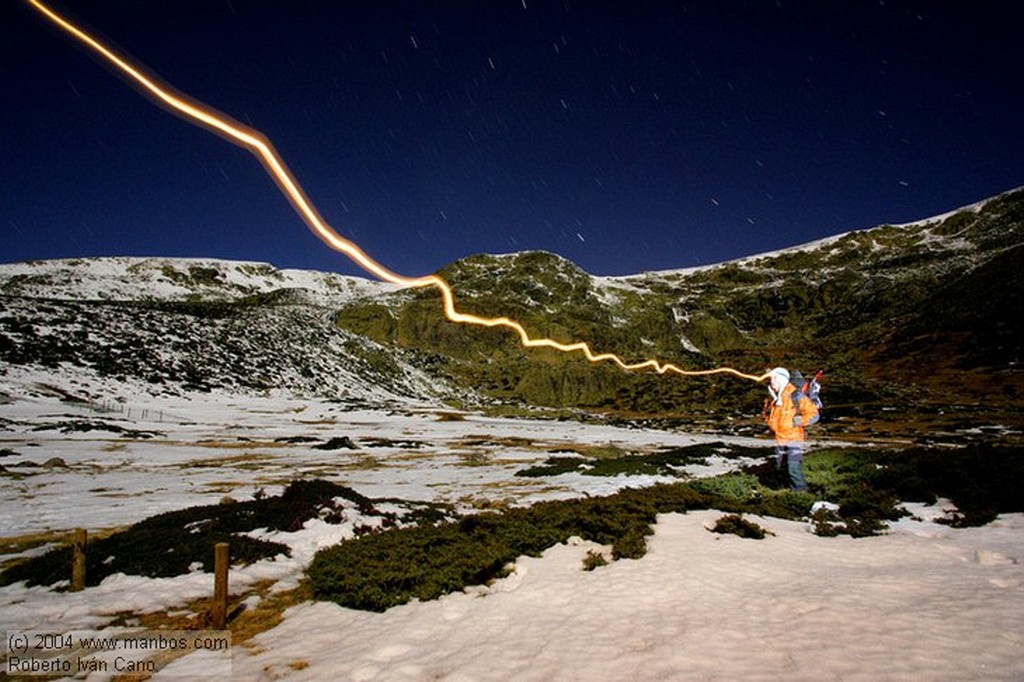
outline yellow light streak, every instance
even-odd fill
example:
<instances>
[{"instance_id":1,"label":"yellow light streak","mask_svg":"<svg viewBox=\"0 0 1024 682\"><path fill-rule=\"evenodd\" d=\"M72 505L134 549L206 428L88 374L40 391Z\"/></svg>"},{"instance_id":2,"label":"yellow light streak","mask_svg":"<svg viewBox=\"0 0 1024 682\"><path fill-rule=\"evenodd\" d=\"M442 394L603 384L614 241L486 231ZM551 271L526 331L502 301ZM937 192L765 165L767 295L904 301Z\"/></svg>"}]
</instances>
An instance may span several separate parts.
<instances>
[{"instance_id":1,"label":"yellow light streak","mask_svg":"<svg viewBox=\"0 0 1024 682\"><path fill-rule=\"evenodd\" d=\"M268 138L257 130L239 123L223 113L183 93L178 92L124 57L38 0L28 0L31 6L50 22L101 57L125 76L145 94L188 121L217 133L229 141L254 153L314 235L332 249L345 255L365 271L382 280L412 288L435 287L440 291L446 318L452 322L487 327L502 327L515 332L523 346L529 348L549 348L568 353L580 352L591 362L610 362L627 371L651 369L659 374L673 373L684 376L699 376L727 374L757 382L763 381L768 375L752 375L727 367L704 370L685 370L671 363L664 363L651 359L635 363L628 363L613 353L595 353L586 342L562 343L549 338L532 339L521 324L506 317L488 318L460 312L456 309L453 291L448 283L437 274L413 278L401 276L382 265L368 255L357 245L341 236L322 218Z\"/></svg>"}]
</instances>

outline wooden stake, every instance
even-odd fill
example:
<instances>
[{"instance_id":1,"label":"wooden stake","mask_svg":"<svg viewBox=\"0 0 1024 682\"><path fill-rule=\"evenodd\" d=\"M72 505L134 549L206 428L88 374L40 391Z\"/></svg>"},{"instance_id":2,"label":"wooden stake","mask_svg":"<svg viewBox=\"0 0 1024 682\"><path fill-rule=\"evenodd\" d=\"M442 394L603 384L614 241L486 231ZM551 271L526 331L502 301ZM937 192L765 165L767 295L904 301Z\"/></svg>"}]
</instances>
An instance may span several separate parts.
<instances>
[{"instance_id":1,"label":"wooden stake","mask_svg":"<svg viewBox=\"0 0 1024 682\"><path fill-rule=\"evenodd\" d=\"M213 629L224 629L226 624L228 589L229 549L229 543L217 543L214 548L215 562L214 594L211 617Z\"/></svg>"},{"instance_id":2,"label":"wooden stake","mask_svg":"<svg viewBox=\"0 0 1024 682\"><path fill-rule=\"evenodd\" d=\"M71 582L69 590L74 592L84 589L86 580L86 562L87 530L83 528L76 528L73 533L72 544L73 555L72 564L72 573Z\"/></svg>"}]
</instances>

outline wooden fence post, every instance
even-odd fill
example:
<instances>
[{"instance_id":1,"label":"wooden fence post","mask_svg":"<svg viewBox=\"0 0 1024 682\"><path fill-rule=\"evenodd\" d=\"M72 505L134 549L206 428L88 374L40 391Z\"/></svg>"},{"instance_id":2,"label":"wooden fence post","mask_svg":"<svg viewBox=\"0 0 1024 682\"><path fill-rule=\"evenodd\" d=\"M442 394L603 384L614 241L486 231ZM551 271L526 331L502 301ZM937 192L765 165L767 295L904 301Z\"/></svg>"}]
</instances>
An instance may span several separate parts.
<instances>
[{"instance_id":1,"label":"wooden fence post","mask_svg":"<svg viewBox=\"0 0 1024 682\"><path fill-rule=\"evenodd\" d=\"M86 560L87 530L83 528L75 528L72 540L72 550L73 554L72 563L72 574L70 587L70 591L79 591L84 589L86 580Z\"/></svg>"},{"instance_id":2,"label":"wooden fence post","mask_svg":"<svg viewBox=\"0 0 1024 682\"><path fill-rule=\"evenodd\" d=\"M225 628L227 612L229 553L229 543L216 543L214 549L214 593L211 617L213 628L220 630Z\"/></svg>"}]
</instances>

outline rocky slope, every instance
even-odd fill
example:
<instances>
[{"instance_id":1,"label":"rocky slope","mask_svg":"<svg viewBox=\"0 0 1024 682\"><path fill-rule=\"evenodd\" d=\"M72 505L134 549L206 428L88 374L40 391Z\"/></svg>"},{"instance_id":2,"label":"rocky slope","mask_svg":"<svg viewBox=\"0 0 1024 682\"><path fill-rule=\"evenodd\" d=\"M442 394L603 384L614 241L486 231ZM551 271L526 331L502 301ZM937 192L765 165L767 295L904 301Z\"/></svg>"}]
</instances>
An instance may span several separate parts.
<instances>
[{"instance_id":1,"label":"rocky slope","mask_svg":"<svg viewBox=\"0 0 1024 682\"><path fill-rule=\"evenodd\" d=\"M279 271L266 264L200 260L104 258L99 259L35 262L0 266L1 311L0 316L0 373L11 376L16 368L44 370L38 375L79 382L83 399L114 400L120 398L117 384L141 384L143 390L154 395L180 395L188 392L217 390L256 392L279 390L294 394L357 399L412 398L435 401L450 398L458 393L409 362L409 353L381 347L366 338L335 327L333 313L348 301L379 295L395 288L360 279L313 272Z\"/></svg>"}]
</instances>

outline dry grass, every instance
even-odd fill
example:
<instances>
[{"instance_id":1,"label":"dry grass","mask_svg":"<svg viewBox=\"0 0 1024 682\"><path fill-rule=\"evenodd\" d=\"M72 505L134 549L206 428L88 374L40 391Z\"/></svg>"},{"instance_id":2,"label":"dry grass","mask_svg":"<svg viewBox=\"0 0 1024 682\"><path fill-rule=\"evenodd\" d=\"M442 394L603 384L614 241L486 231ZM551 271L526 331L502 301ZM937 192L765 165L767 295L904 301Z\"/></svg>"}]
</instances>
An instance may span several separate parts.
<instances>
[{"instance_id":1,"label":"dry grass","mask_svg":"<svg viewBox=\"0 0 1024 682\"><path fill-rule=\"evenodd\" d=\"M4 537L0 537L0 555L9 555L18 554L50 544L71 544L72 531L62 530L60 531L48 531ZM89 531L89 540L101 539L126 529L127 525ZM5 570L25 559L15 558L0 562L0 570Z\"/></svg>"},{"instance_id":2,"label":"dry grass","mask_svg":"<svg viewBox=\"0 0 1024 682\"><path fill-rule=\"evenodd\" d=\"M447 453L440 453L433 451L417 451L401 450L396 452L385 453L379 457L391 463L406 462L416 462L434 459Z\"/></svg>"},{"instance_id":3,"label":"dry grass","mask_svg":"<svg viewBox=\"0 0 1024 682\"><path fill-rule=\"evenodd\" d=\"M535 440L529 438L510 436L497 436L474 434L470 434L453 442L456 444L465 447L503 447L542 450L543 446L537 444Z\"/></svg>"},{"instance_id":4,"label":"dry grass","mask_svg":"<svg viewBox=\"0 0 1024 682\"><path fill-rule=\"evenodd\" d=\"M231 646L245 646L258 654L258 648L250 642L255 636L276 626L283 620L283 614L288 608L311 600L312 596L305 583L289 591L270 592L275 582L267 579L256 584L242 593L229 595L229 602L227 630L231 635ZM110 625L140 627L153 631L196 630L210 630L212 602L210 598L200 598L169 610L140 614L128 612L119 613ZM152 659L159 670L186 653L169 651ZM256 595L260 599L254 608L243 608L241 603ZM305 661L297 660L288 665L294 670L301 670L310 665ZM117 680L148 680L148 675L117 676Z\"/></svg>"},{"instance_id":5,"label":"dry grass","mask_svg":"<svg viewBox=\"0 0 1024 682\"><path fill-rule=\"evenodd\" d=\"M458 501L461 505L477 510L498 511L504 511L510 509L515 506L515 502L514 498L497 499L492 499L484 497L471 495L466 495L459 498Z\"/></svg>"},{"instance_id":6,"label":"dry grass","mask_svg":"<svg viewBox=\"0 0 1024 682\"><path fill-rule=\"evenodd\" d=\"M221 449L229 449L284 448L291 447L291 443L273 441L241 440L237 440L225 441L221 440L203 439L188 444L201 447Z\"/></svg>"},{"instance_id":7,"label":"dry grass","mask_svg":"<svg viewBox=\"0 0 1024 682\"><path fill-rule=\"evenodd\" d=\"M292 443L263 440L239 439L226 440L209 438L196 440L162 439L153 438L149 439L135 439L123 438L118 441L109 441L113 443L119 442L126 445L137 444L165 447L196 447L231 450L236 449L278 449L294 447Z\"/></svg>"},{"instance_id":8,"label":"dry grass","mask_svg":"<svg viewBox=\"0 0 1024 682\"><path fill-rule=\"evenodd\" d=\"M273 582L267 581L260 584L249 593L260 597L260 601L254 608L244 610L229 623L229 629L232 633L233 643L245 645L252 649L256 647L249 642L253 637L278 625L283 619L283 614L288 608L312 600L312 594L305 582L300 583L299 587L287 591L269 592Z\"/></svg>"},{"instance_id":9,"label":"dry grass","mask_svg":"<svg viewBox=\"0 0 1024 682\"><path fill-rule=\"evenodd\" d=\"M330 466L330 471L363 470L370 470L384 468L389 466L387 462L382 459L367 455L361 455L347 462Z\"/></svg>"},{"instance_id":10,"label":"dry grass","mask_svg":"<svg viewBox=\"0 0 1024 682\"><path fill-rule=\"evenodd\" d=\"M0 555L11 554L16 554L47 545L53 543L62 543L69 540L68 532L52 531L33 533L15 536L0 538ZM3 568L8 567L4 563ZM17 562L12 560L12 564Z\"/></svg>"},{"instance_id":11,"label":"dry grass","mask_svg":"<svg viewBox=\"0 0 1024 682\"><path fill-rule=\"evenodd\" d=\"M563 445L550 449L549 452L572 452L587 458L596 459L611 459L620 458L629 455L630 452L613 443L603 444L605 445L593 444L569 444Z\"/></svg>"},{"instance_id":12,"label":"dry grass","mask_svg":"<svg viewBox=\"0 0 1024 682\"><path fill-rule=\"evenodd\" d=\"M493 464L493 456L491 452L484 450L472 450L468 451L455 453L459 457L458 466L476 467L489 466Z\"/></svg>"},{"instance_id":13,"label":"dry grass","mask_svg":"<svg viewBox=\"0 0 1024 682\"><path fill-rule=\"evenodd\" d=\"M133 492L125 490L109 489L97 490L91 491L98 497L114 499L121 499L138 497L140 492Z\"/></svg>"},{"instance_id":14,"label":"dry grass","mask_svg":"<svg viewBox=\"0 0 1024 682\"><path fill-rule=\"evenodd\" d=\"M252 487L252 483L247 481L216 481L206 482L201 484L211 492L220 493L229 493L240 488Z\"/></svg>"},{"instance_id":15,"label":"dry grass","mask_svg":"<svg viewBox=\"0 0 1024 682\"><path fill-rule=\"evenodd\" d=\"M274 464L278 457L255 453L246 453L246 454L217 458L191 460L176 465L180 468L186 469L190 468L225 467L232 467L244 469L253 469Z\"/></svg>"},{"instance_id":16,"label":"dry grass","mask_svg":"<svg viewBox=\"0 0 1024 682\"><path fill-rule=\"evenodd\" d=\"M252 414L289 414L287 413L298 414L307 410L308 406L303 405L292 408L269 410L251 409Z\"/></svg>"}]
</instances>

